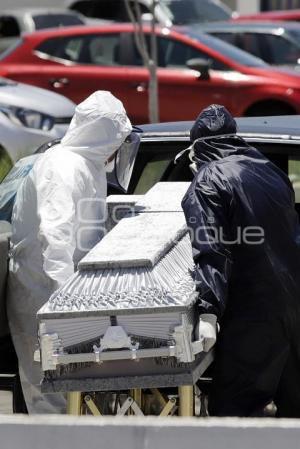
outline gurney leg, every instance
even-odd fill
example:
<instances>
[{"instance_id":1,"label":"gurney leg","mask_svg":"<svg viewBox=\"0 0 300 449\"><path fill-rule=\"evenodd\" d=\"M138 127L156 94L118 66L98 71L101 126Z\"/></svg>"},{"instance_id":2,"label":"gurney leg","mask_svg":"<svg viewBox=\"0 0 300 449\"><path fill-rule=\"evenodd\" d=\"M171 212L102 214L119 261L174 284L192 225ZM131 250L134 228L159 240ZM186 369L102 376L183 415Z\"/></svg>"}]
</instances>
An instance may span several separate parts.
<instances>
[{"instance_id":1,"label":"gurney leg","mask_svg":"<svg viewBox=\"0 0 300 449\"><path fill-rule=\"evenodd\" d=\"M131 396L140 408L142 408L142 389L132 389L131 392Z\"/></svg>"},{"instance_id":2,"label":"gurney leg","mask_svg":"<svg viewBox=\"0 0 300 449\"><path fill-rule=\"evenodd\" d=\"M67 414L72 415L77 415L77 416L81 415L82 401L82 393L80 392L68 392L67 395Z\"/></svg>"},{"instance_id":3,"label":"gurney leg","mask_svg":"<svg viewBox=\"0 0 300 449\"><path fill-rule=\"evenodd\" d=\"M178 388L179 402L179 416L183 416L185 417L190 416L194 416L194 387L189 385L184 385L186 386L179 386Z\"/></svg>"},{"instance_id":4,"label":"gurney leg","mask_svg":"<svg viewBox=\"0 0 300 449\"><path fill-rule=\"evenodd\" d=\"M89 395L85 395L84 397L84 401L88 408L92 414L92 415L97 416L102 416L102 415L99 409L96 405L91 396Z\"/></svg>"}]
</instances>

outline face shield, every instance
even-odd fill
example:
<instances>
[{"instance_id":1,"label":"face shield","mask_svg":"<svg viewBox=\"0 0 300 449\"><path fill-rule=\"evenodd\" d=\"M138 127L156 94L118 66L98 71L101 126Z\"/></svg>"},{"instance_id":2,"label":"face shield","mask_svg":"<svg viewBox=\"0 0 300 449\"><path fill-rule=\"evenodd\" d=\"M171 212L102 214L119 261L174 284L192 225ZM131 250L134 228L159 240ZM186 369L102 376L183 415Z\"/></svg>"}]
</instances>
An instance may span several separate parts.
<instances>
[{"instance_id":1,"label":"face shield","mask_svg":"<svg viewBox=\"0 0 300 449\"><path fill-rule=\"evenodd\" d=\"M110 185L118 189L121 189L125 193L127 192L131 178L132 173L135 161L139 147L140 143L140 133L142 132L135 128L134 127L133 131L126 139L117 151L112 161L107 164L105 168L107 175L107 180Z\"/></svg>"}]
</instances>

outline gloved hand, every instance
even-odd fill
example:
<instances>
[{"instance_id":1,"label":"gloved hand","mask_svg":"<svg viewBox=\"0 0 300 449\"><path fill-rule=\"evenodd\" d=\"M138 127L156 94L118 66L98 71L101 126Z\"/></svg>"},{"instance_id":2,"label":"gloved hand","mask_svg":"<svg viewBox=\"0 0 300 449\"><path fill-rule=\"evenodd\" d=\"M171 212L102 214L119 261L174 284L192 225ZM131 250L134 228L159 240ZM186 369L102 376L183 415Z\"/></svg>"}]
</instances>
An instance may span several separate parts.
<instances>
[{"instance_id":1,"label":"gloved hand","mask_svg":"<svg viewBox=\"0 0 300 449\"><path fill-rule=\"evenodd\" d=\"M217 319L216 315L212 314L201 314L200 316L198 325L196 329L196 338L199 340L203 340L203 352L207 352L213 347L216 342L218 328Z\"/></svg>"}]
</instances>

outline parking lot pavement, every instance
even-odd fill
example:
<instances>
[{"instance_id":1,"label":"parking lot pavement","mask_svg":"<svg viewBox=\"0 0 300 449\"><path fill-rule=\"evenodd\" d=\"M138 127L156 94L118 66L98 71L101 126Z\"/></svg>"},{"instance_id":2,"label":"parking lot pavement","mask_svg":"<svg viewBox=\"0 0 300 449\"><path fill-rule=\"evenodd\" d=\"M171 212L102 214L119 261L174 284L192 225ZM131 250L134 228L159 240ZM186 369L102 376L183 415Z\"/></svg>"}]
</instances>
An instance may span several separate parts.
<instances>
[{"instance_id":1,"label":"parking lot pavement","mask_svg":"<svg viewBox=\"0 0 300 449\"><path fill-rule=\"evenodd\" d=\"M0 391L0 414L12 414L12 393L10 392L4 391Z\"/></svg>"}]
</instances>

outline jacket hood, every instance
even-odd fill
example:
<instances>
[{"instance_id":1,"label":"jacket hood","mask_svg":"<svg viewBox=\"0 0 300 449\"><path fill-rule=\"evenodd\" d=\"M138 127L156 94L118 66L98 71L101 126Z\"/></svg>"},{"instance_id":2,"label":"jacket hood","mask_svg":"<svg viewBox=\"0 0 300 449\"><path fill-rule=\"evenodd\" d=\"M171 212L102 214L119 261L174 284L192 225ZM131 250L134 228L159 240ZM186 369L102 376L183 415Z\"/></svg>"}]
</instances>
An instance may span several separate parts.
<instances>
[{"instance_id":1,"label":"jacket hood","mask_svg":"<svg viewBox=\"0 0 300 449\"><path fill-rule=\"evenodd\" d=\"M191 129L190 134L191 141L194 142L197 138L212 136L228 134L235 134L237 129L236 121L225 107L220 105L213 104L202 110Z\"/></svg>"},{"instance_id":2,"label":"jacket hood","mask_svg":"<svg viewBox=\"0 0 300 449\"><path fill-rule=\"evenodd\" d=\"M243 154L248 150L249 146L243 139L235 135L237 127L236 122L232 116L224 106L218 105L210 105L201 112L195 122L190 132L192 144L190 158L196 163L198 167L202 164L215 160L219 160L234 154Z\"/></svg>"},{"instance_id":3,"label":"jacket hood","mask_svg":"<svg viewBox=\"0 0 300 449\"><path fill-rule=\"evenodd\" d=\"M65 135L61 141L61 146L66 149L82 156L95 162L100 162L104 164L109 157L119 148L126 138L132 132L132 127L122 103L108 91L96 91L76 107L75 112L68 129Z\"/></svg>"}]
</instances>

